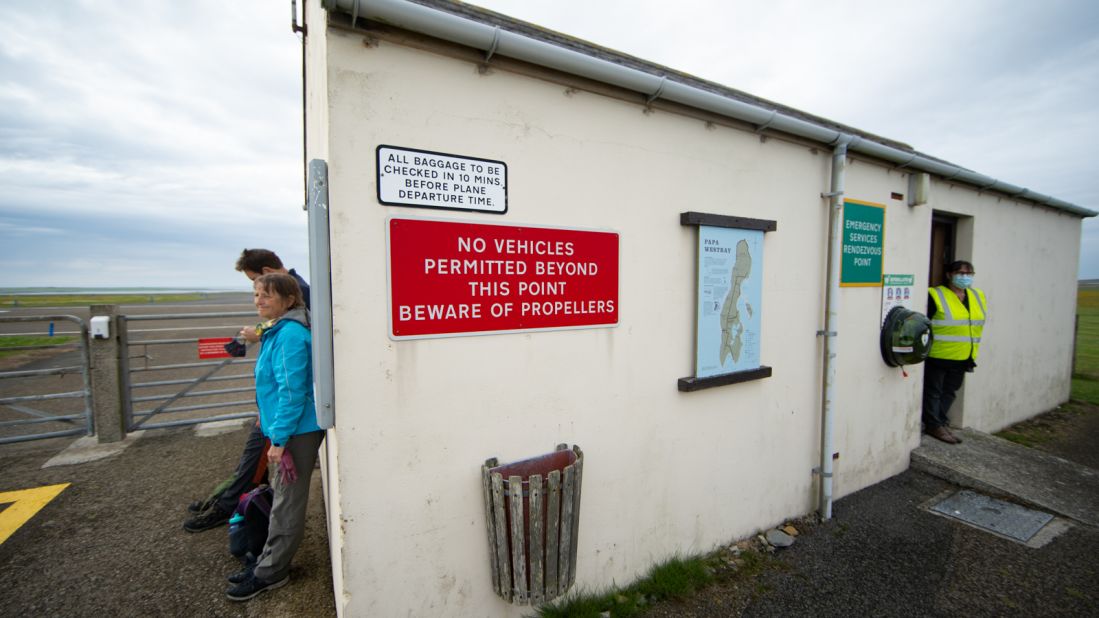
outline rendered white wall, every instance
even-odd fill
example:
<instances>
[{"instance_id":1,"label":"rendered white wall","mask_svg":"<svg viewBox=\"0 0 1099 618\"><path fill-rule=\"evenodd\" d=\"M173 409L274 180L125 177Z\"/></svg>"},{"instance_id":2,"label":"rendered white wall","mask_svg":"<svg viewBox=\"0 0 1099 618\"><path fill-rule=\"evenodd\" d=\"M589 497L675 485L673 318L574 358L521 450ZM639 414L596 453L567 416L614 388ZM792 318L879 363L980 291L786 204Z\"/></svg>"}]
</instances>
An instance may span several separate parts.
<instances>
[{"instance_id":1,"label":"rendered white wall","mask_svg":"<svg viewBox=\"0 0 1099 618\"><path fill-rule=\"evenodd\" d=\"M332 237L337 426L329 437L330 461L337 476L329 507L339 607L342 615L523 615L492 594L479 479L479 465L491 455L508 462L550 451L559 442L581 445L585 452L577 585L595 587L628 582L674 552L698 552L815 508L819 456L822 329L827 239L829 152L657 109L647 114L641 105L498 67L481 74L476 63L371 36L330 28L324 43L325 96L311 91L311 127L329 164ZM620 233L620 324L617 328L401 341L387 339L385 220L394 215L514 225L525 224L612 230ZM777 220L779 229L764 236L761 362L775 369L770 379L690 393L678 393L675 380L693 373L695 229L678 225L679 213L686 210ZM910 369L908 379L881 361L878 349L881 288L844 288L842 293L836 429L836 498L905 470L909 451L918 444L921 369ZM502 216L380 206L376 200L374 151L380 143L505 161L508 165L509 213ZM926 292L931 206L910 208L889 194L908 191L905 173L855 159L849 169L847 197L886 205L885 273L915 274L918 298ZM996 312L1017 259L989 268L1009 224L982 224L974 263ZM1008 205L1021 224L1044 229L1029 245L1062 244L1078 220ZM935 203L995 220L1005 208L964 189L949 197L937 186ZM995 392L977 395L971 387L967 408L993 409ZM1062 255L1050 246L1055 265L1075 263L1076 254ZM982 370L1002 353L983 351ZM1065 286L1058 282L1047 291L1062 297ZM1001 328L998 314L986 333Z\"/></svg>"}]
</instances>

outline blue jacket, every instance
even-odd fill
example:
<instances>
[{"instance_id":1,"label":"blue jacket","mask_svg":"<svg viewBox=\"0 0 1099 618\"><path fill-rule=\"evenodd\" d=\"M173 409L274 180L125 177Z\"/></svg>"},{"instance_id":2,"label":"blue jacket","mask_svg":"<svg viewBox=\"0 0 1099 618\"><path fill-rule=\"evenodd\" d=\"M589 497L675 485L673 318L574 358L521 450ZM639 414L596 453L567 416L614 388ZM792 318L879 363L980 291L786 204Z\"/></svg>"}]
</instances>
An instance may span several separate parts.
<instances>
[{"instance_id":1,"label":"blue jacket","mask_svg":"<svg viewBox=\"0 0 1099 618\"><path fill-rule=\"evenodd\" d=\"M311 344L311 333L308 326L308 315L303 309L291 310L261 334L262 345L255 367L256 400L258 405L262 432L274 445L285 446L291 436L319 430L314 404Z\"/></svg>"}]
</instances>

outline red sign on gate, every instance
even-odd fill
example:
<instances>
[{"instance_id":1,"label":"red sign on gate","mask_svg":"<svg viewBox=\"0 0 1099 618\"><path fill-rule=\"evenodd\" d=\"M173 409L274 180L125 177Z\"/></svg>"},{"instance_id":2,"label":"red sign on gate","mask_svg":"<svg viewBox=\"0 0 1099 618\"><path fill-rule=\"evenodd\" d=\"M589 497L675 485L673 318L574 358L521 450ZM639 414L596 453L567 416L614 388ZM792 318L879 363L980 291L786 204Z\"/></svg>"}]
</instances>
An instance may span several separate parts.
<instances>
[{"instance_id":1,"label":"red sign on gate","mask_svg":"<svg viewBox=\"0 0 1099 618\"><path fill-rule=\"evenodd\" d=\"M198 341L198 354L200 359L228 358L231 356L223 347L234 339L227 336L223 338L200 338Z\"/></svg>"},{"instance_id":2,"label":"red sign on gate","mask_svg":"<svg viewBox=\"0 0 1099 618\"><path fill-rule=\"evenodd\" d=\"M617 233L538 227L498 225L417 219L391 218L388 225L391 335L393 339L521 330L615 326L618 319L619 238Z\"/></svg>"}]
</instances>

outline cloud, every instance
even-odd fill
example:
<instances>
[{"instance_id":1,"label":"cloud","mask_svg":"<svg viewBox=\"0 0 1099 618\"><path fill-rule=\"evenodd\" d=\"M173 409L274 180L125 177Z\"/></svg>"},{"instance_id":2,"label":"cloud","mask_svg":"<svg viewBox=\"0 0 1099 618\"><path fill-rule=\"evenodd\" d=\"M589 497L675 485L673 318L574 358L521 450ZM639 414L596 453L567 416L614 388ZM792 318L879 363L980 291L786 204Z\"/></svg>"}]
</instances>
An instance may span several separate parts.
<instances>
[{"instance_id":1,"label":"cloud","mask_svg":"<svg viewBox=\"0 0 1099 618\"><path fill-rule=\"evenodd\" d=\"M275 237L297 236L295 244L305 243L301 157L300 42L290 30L289 12L260 1L223 3L204 0L184 3L18 3L7 7L0 28L0 191L0 229L5 237L0 257L5 273L0 285L11 284L24 268L43 268L43 277L57 283L69 273L80 273L62 286L86 281L85 275L109 285L137 284L181 259L167 248L207 255L223 229L247 229L261 247L265 229ZM31 230L63 230L68 241L49 244L50 256L26 262L25 252L44 249L43 245L19 245L16 229L24 239ZM81 271L89 255L103 261L94 275ZM192 236L173 246L171 232L187 233ZM233 241L228 269L241 247ZM208 270L205 278L225 267L224 262ZM204 260L186 258L197 267Z\"/></svg>"}]
</instances>

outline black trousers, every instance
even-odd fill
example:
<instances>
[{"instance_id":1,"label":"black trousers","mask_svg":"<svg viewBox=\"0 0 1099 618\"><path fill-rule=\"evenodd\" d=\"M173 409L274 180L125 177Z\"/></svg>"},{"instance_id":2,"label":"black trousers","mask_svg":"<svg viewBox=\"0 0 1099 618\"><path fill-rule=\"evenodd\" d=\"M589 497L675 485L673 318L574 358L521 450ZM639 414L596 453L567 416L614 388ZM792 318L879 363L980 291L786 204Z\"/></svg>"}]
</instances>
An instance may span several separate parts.
<instances>
[{"instance_id":1,"label":"black trousers","mask_svg":"<svg viewBox=\"0 0 1099 618\"><path fill-rule=\"evenodd\" d=\"M963 384L966 372L965 363L953 361L941 361L929 357L925 362L922 419L925 431L930 431L938 427L948 425L948 412L955 399L957 391Z\"/></svg>"},{"instance_id":2,"label":"black trousers","mask_svg":"<svg viewBox=\"0 0 1099 618\"><path fill-rule=\"evenodd\" d=\"M223 512L231 513L236 509L240 496L257 486L256 477L263 474L258 471L261 464L265 464L264 456L266 451L265 444L266 440L257 422L253 427L247 439L231 484L220 495L216 503L219 509Z\"/></svg>"}]
</instances>

